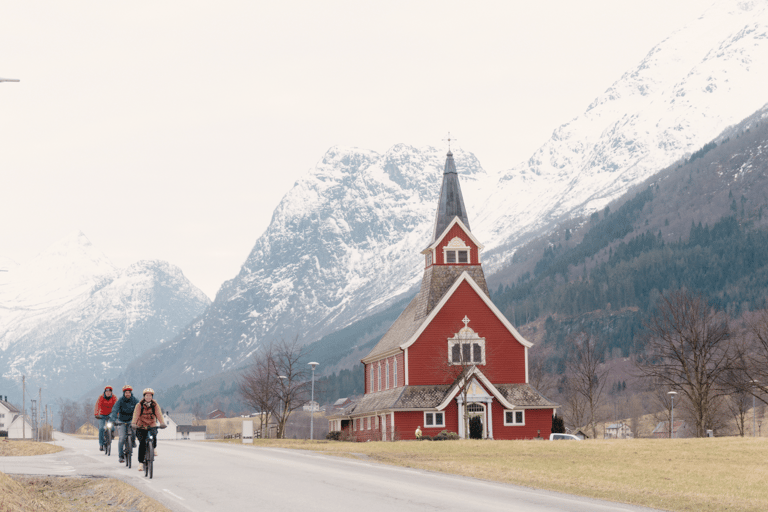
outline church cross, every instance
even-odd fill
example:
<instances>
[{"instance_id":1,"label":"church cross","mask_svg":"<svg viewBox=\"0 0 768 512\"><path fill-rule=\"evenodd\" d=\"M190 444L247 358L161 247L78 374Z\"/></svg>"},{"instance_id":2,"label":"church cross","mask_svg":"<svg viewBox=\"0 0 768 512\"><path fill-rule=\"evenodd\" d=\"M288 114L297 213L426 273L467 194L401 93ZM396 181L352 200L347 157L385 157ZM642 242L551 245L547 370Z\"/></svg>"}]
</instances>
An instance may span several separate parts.
<instances>
[{"instance_id":1,"label":"church cross","mask_svg":"<svg viewBox=\"0 0 768 512\"><path fill-rule=\"evenodd\" d=\"M468 323L470 322L470 319L465 315L464 319L461 321L465 324L465 328L468 327Z\"/></svg>"},{"instance_id":2,"label":"church cross","mask_svg":"<svg viewBox=\"0 0 768 512\"><path fill-rule=\"evenodd\" d=\"M450 132L448 132L448 137L447 139L443 139L443 141L447 141L448 143L448 148L449 152L451 151L450 146L451 141L454 140L452 141L458 140L454 138L452 139L450 136Z\"/></svg>"}]
</instances>

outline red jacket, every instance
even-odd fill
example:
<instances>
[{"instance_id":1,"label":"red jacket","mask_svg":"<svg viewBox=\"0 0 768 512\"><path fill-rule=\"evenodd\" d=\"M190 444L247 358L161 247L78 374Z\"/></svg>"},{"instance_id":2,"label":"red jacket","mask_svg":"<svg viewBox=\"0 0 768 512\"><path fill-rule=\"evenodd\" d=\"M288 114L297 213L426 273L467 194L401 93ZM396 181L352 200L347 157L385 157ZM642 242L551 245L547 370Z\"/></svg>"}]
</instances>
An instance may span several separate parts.
<instances>
[{"instance_id":1,"label":"red jacket","mask_svg":"<svg viewBox=\"0 0 768 512\"><path fill-rule=\"evenodd\" d=\"M114 394L108 399L105 398L103 394L99 396L99 397L96 403L94 411L94 415L109 415L111 412L113 407L117 400Z\"/></svg>"}]
</instances>

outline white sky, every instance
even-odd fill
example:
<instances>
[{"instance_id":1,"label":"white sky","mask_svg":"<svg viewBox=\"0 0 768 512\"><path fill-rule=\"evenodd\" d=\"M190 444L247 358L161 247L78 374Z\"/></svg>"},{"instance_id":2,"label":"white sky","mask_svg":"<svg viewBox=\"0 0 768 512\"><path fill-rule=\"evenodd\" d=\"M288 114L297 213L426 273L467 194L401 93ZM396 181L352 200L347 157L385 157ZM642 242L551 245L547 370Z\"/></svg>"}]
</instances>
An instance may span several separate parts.
<instances>
[{"instance_id":1,"label":"white sky","mask_svg":"<svg viewBox=\"0 0 768 512\"><path fill-rule=\"evenodd\" d=\"M20 83L0 83L0 255L21 264L73 231L80 230L120 268L142 259L162 259L176 265L212 299L222 282L235 276L284 193L334 145L353 146L384 152L396 143L441 146L448 131L491 172L503 170L529 157L559 125L582 113L591 101L642 59L652 46L702 13L710 0L412 1L319 1L289 2L164 0L131 2L0 0L0 77L21 79Z\"/></svg>"}]
</instances>

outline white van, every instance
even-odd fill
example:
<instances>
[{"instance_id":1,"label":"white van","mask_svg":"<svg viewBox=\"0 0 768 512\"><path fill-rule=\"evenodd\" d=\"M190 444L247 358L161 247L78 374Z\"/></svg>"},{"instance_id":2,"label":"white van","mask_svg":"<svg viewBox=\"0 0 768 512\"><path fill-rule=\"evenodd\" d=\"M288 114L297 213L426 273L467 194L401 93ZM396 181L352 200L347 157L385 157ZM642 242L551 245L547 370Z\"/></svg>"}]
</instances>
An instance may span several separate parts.
<instances>
[{"instance_id":1,"label":"white van","mask_svg":"<svg viewBox=\"0 0 768 512\"><path fill-rule=\"evenodd\" d=\"M558 440L575 440L580 441L582 440L578 437L574 435L561 433L552 433L549 438L551 441Z\"/></svg>"}]
</instances>

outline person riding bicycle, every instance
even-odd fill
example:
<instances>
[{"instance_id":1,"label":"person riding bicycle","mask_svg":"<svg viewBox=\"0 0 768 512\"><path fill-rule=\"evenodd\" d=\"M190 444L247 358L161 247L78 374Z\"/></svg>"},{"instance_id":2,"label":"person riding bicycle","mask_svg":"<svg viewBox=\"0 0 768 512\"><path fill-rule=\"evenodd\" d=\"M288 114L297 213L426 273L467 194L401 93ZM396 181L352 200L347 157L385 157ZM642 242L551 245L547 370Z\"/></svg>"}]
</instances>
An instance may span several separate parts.
<instances>
[{"instance_id":1,"label":"person riding bicycle","mask_svg":"<svg viewBox=\"0 0 768 512\"><path fill-rule=\"evenodd\" d=\"M118 426L118 440L119 463L124 463L124 445L128 430L128 426L132 420L134 410L139 401L132 393L133 389L129 384L122 387L123 396L118 399L109 418ZM131 442L135 442L135 432L133 432Z\"/></svg>"},{"instance_id":2,"label":"person riding bicycle","mask_svg":"<svg viewBox=\"0 0 768 512\"><path fill-rule=\"evenodd\" d=\"M136 430L136 433L139 444L138 456L139 466L139 472L144 470L143 464L145 453L145 448L144 441L150 432L152 433L153 445L155 456L158 455L156 448L157 444L157 424L162 428L166 427L161 408L158 403L154 400L154 390L150 388L146 388L143 392L143 398L135 407L131 423Z\"/></svg>"},{"instance_id":3,"label":"person riding bicycle","mask_svg":"<svg viewBox=\"0 0 768 512\"><path fill-rule=\"evenodd\" d=\"M113 394L113 388L110 386L105 386L103 393L97 400L94 410L94 417L99 420L99 441L100 451L104 451L105 437L104 433L106 421L111 413L114 405L117 399Z\"/></svg>"}]
</instances>

